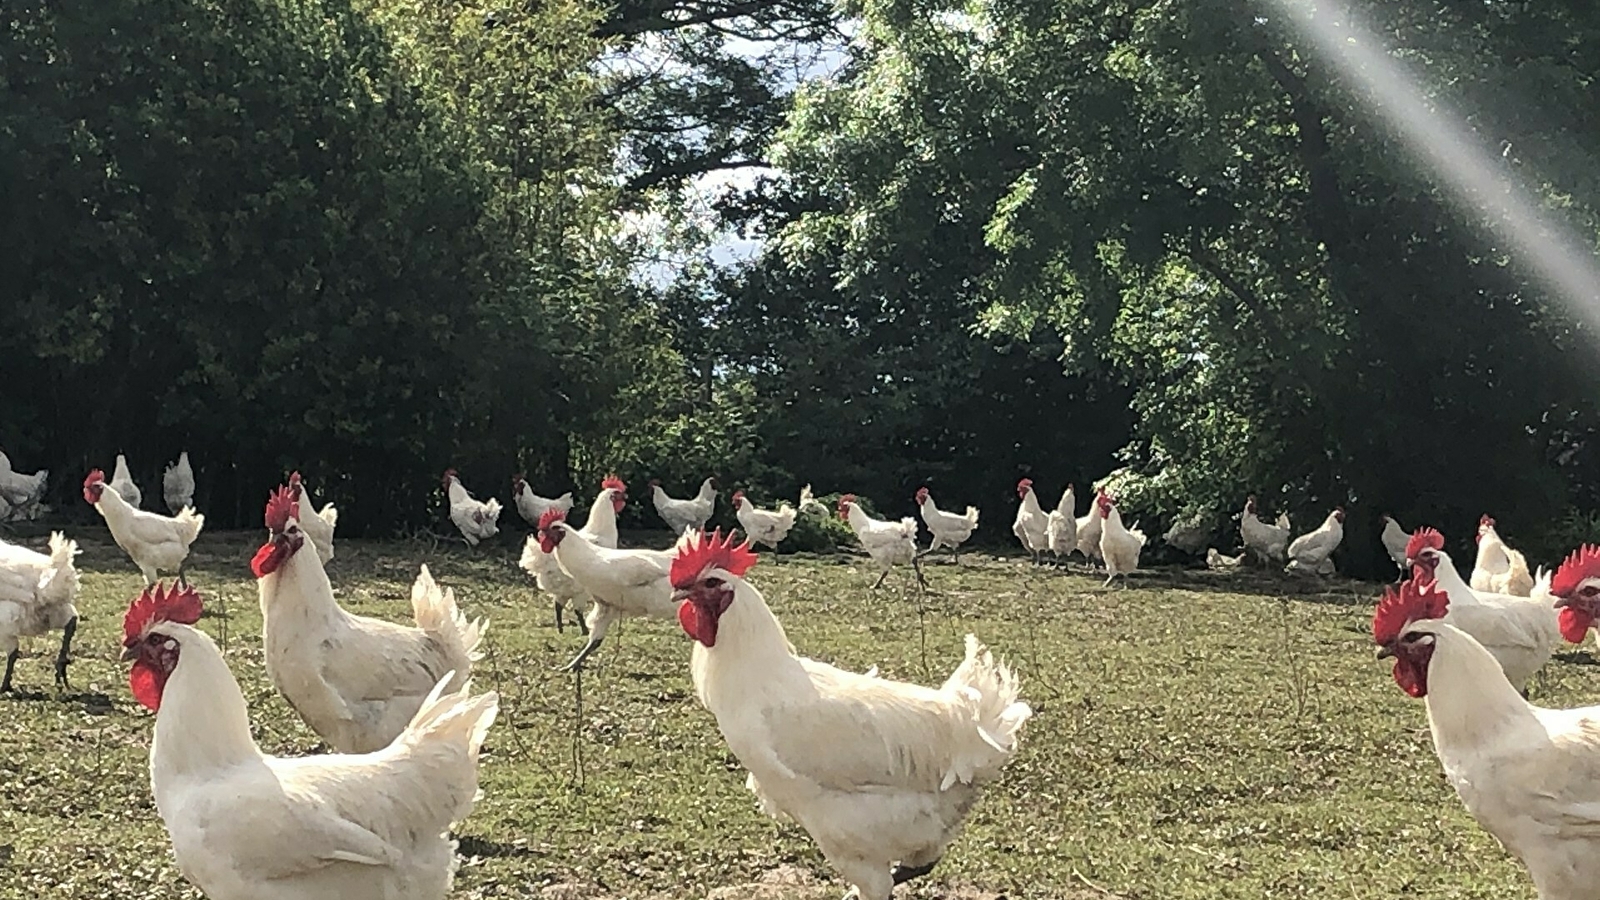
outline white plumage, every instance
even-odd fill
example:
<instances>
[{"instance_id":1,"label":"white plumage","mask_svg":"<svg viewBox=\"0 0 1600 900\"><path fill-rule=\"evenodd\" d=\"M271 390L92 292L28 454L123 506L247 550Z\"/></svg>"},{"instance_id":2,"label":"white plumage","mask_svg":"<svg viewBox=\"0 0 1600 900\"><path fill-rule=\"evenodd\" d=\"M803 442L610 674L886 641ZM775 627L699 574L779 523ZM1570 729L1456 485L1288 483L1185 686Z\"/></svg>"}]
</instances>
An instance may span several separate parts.
<instances>
[{"instance_id":1,"label":"white plumage","mask_svg":"<svg viewBox=\"0 0 1600 900\"><path fill-rule=\"evenodd\" d=\"M1240 520L1240 534L1246 549L1264 564L1285 563L1290 537L1290 528L1285 515L1281 515L1278 524L1270 524L1261 520L1257 513L1256 498L1252 495L1248 499Z\"/></svg>"},{"instance_id":2,"label":"white plumage","mask_svg":"<svg viewBox=\"0 0 1600 900\"><path fill-rule=\"evenodd\" d=\"M63 688L67 686L66 671L72 637L75 632L78 616L74 605L79 585L79 576L74 563L78 544L56 531L49 539L49 554L41 553L0 540L0 653L6 656L4 677L0 681L0 693L11 690L13 669L19 650L19 638L42 635L60 629L63 637L56 664L56 683Z\"/></svg>"},{"instance_id":3,"label":"white plumage","mask_svg":"<svg viewBox=\"0 0 1600 900\"><path fill-rule=\"evenodd\" d=\"M1035 563L1040 562L1041 554L1049 548L1048 535L1049 522L1048 517L1043 511L1034 492L1032 479L1024 478L1019 481L1016 489L1021 502L1013 524L1013 533Z\"/></svg>"},{"instance_id":4,"label":"white plumage","mask_svg":"<svg viewBox=\"0 0 1600 900\"><path fill-rule=\"evenodd\" d=\"M185 624L159 621L131 639L126 655L136 655L135 669L169 658L173 668L154 701L159 706L151 748L151 783L156 806L172 840L175 859L184 876L212 900L444 900L458 862L447 829L470 813L478 794L477 766L480 749L498 709L496 693L470 697L466 686L451 692L444 677L420 699L415 715L393 742L368 754L281 758L263 755L252 739L245 699L216 645L204 634Z\"/></svg>"},{"instance_id":5,"label":"white plumage","mask_svg":"<svg viewBox=\"0 0 1600 900\"><path fill-rule=\"evenodd\" d=\"M574 499L570 490L556 498L546 498L536 494L526 483L523 475L515 475L513 479L513 495L514 503L519 514L528 524L537 527L541 517L548 509L557 509L564 513L570 512L574 505Z\"/></svg>"},{"instance_id":6,"label":"white plumage","mask_svg":"<svg viewBox=\"0 0 1600 900\"><path fill-rule=\"evenodd\" d=\"M895 883L929 872L957 835L985 783L993 779L1016 751L1020 731L1032 710L1018 699L1017 677L968 634L965 658L940 688L930 688L851 672L796 655L759 591L732 573L714 566L703 569L687 591L685 628L695 639L690 668L698 697L715 718L731 751L749 771L747 783L767 813L792 818L811 835L824 855L863 900L889 900Z\"/></svg>"},{"instance_id":7,"label":"white plumage","mask_svg":"<svg viewBox=\"0 0 1600 900\"><path fill-rule=\"evenodd\" d=\"M95 469L86 477L83 490L85 500L95 506L105 521L116 544L125 551L140 570L147 584L154 583L161 572L177 572L180 576L191 545L203 528L205 516L185 507L173 518L137 509L128 503L119 492L108 488L101 470Z\"/></svg>"},{"instance_id":8,"label":"white plumage","mask_svg":"<svg viewBox=\"0 0 1600 900\"><path fill-rule=\"evenodd\" d=\"M1593 900L1600 884L1600 706L1558 711L1530 705L1519 694L1490 652L1446 616L1443 620L1418 616L1384 630L1396 632L1383 651L1396 656L1396 678L1414 696L1424 696L1433 742L1444 773L1473 817L1527 867L1541 900ZM1451 594L1450 615L1457 610Z\"/></svg>"},{"instance_id":9,"label":"white plumage","mask_svg":"<svg viewBox=\"0 0 1600 900\"><path fill-rule=\"evenodd\" d=\"M1411 535L1403 529L1393 517L1386 514L1381 517L1384 524L1380 537L1386 552L1403 573L1407 570L1406 551Z\"/></svg>"},{"instance_id":10,"label":"white plumage","mask_svg":"<svg viewBox=\"0 0 1600 900\"><path fill-rule=\"evenodd\" d=\"M181 451L177 463L168 465L163 474L163 498L169 511L176 515L184 508L192 505L195 484L193 471L186 451Z\"/></svg>"},{"instance_id":11,"label":"white plumage","mask_svg":"<svg viewBox=\"0 0 1600 900\"><path fill-rule=\"evenodd\" d=\"M1110 496L1101 491L1095 504L1102 522L1100 542L1101 556L1105 563L1107 574L1106 585L1110 584L1114 578L1137 571L1141 552L1147 538L1137 527L1125 527L1122 522L1120 511Z\"/></svg>"},{"instance_id":12,"label":"white plumage","mask_svg":"<svg viewBox=\"0 0 1600 900\"><path fill-rule=\"evenodd\" d=\"M481 541L490 539L498 533L497 520L502 508L497 499L491 498L486 501L477 501L461 483L455 470L445 471L444 480L448 498L450 519L456 526L469 546L475 547Z\"/></svg>"},{"instance_id":13,"label":"white plumage","mask_svg":"<svg viewBox=\"0 0 1600 900\"><path fill-rule=\"evenodd\" d=\"M866 514L857 502L854 494L845 494L840 498L838 507L839 515L848 522L860 543L881 573L873 588L881 586L895 564L912 564L920 584L923 578L918 560L916 539L917 531L916 520L908 517L893 521L878 520Z\"/></svg>"},{"instance_id":14,"label":"white plumage","mask_svg":"<svg viewBox=\"0 0 1600 900\"><path fill-rule=\"evenodd\" d=\"M1342 541L1344 513L1343 508L1335 508L1317 529L1299 537L1289 544L1287 551L1289 562L1287 568L1291 571L1314 573L1320 575L1333 574L1334 568L1331 556Z\"/></svg>"},{"instance_id":15,"label":"white plumage","mask_svg":"<svg viewBox=\"0 0 1600 900\"><path fill-rule=\"evenodd\" d=\"M763 510L754 506L741 490L736 490L732 498L736 519L753 544L766 546L775 549L787 536L797 519L797 511L786 502L780 504L778 510Z\"/></svg>"},{"instance_id":16,"label":"white plumage","mask_svg":"<svg viewBox=\"0 0 1600 900\"><path fill-rule=\"evenodd\" d=\"M667 574L674 551L626 550L603 547L575 535L578 530L567 523L559 512L546 513L539 535L543 551L553 554L560 567L592 601L587 618L588 642L564 668L577 670L600 645L613 623L625 617L672 618L676 610ZM688 531L679 542L698 532Z\"/></svg>"},{"instance_id":17,"label":"white plumage","mask_svg":"<svg viewBox=\"0 0 1600 900\"><path fill-rule=\"evenodd\" d=\"M653 504L658 513L675 535L681 535L688 531L701 530L714 512L714 505L717 492L715 479L707 477L702 483L695 497L687 500L673 498L666 494L659 482L654 480L650 482Z\"/></svg>"},{"instance_id":18,"label":"white plumage","mask_svg":"<svg viewBox=\"0 0 1600 900\"><path fill-rule=\"evenodd\" d=\"M113 476L108 485L121 496L132 509L139 509L142 505L142 492L131 478L124 454L118 454L115 463Z\"/></svg>"},{"instance_id":19,"label":"white plumage","mask_svg":"<svg viewBox=\"0 0 1600 900\"><path fill-rule=\"evenodd\" d=\"M324 566L334 558L334 537L339 512L332 503L325 504L320 511L316 510L298 471L291 473L289 486L295 497L298 521L303 532L312 543L317 554Z\"/></svg>"},{"instance_id":20,"label":"white plumage","mask_svg":"<svg viewBox=\"0 0 1600 900\"><path fill-rule=\"evenodd\" d=\"M1076 502L1074 485L1069 483L1063 492L1056 507L1047 517L1047 544L1052 553L1058 561L1067 558L1077 547L1077 528L1078 524L1075 514Z\"/></svg>"},{"instance_id":21,"label":"white plumage","mask_svg":"<svg viewBox=\"0 0 1600 900\"><path fill-rule=\"evenodd\" d=\"M591 599L572 577L562 570L553 553L544 550L538 531L527 536L519 563L520 567L534 578L538 587L553 598L557 631L564 631L564 613L568 605L574 605L580 630L587 635L588 628L583 616ZM592 504L585 525L574 533L599 546L614 549L618 546L617 512L624 506L623 487L603 487Z\"/></svg>"},{"instance_id":22,"label":"white plumage","mask_svg":"<svg viewBox=\"0 0 1600 900\"><path fill-rule=\"evenodd\" d=\"M42 500L48 481L48 470L40 470L30 475L24 475L13 470L10 460L4 452L0 452L0 500L12 508L6 517L28 518L28 510L39 505Z\"/></svg>"},{"instance_id":23,"label":"white plumage","mask_svg":"<svg viewBox=\"0 0 1600 900\"><path fill-rule=\"evenodd\" d=\"M385 747L405 728L431 690L449 672L455 673L446 690L457 691L468 680L486 624L482 619L469 623L458 608L452 590L441 590L424 565L412 586L411 597L415 628L352 614L339 607L317 553L303 552L304 536L293 516L294 504L286 490L271 502L284 504L277 512L268 504L269 539L253 560L262 612L265 659L268 678L311 729L341 753L365 753Z\"/></svg>"},{"instance_id":24,"label":"white plumage","mask_svg":"<svg viewBox=\"0 0 1600 900\"><path fill-rule=\"evenodd\" d=\"M1473 590L1528 597L1535 583L1523 554L1505 544L1497 532L1495 520L1485 514L1480 520L1477 536L1477 556L1469 579Z\"/></svg>"},{"instance_id":25,"label":"white plumage","mask_svg":"<svg viewBox=\"0 0 1600 900\"><path fill-rule=\"evenodd\" d=\"M933 537L927 552L931 553L942 547L950 548L959 562L959 546L971 537L978 525L979 509L969 505L962 514L939 510L927 487L919 488L915 496L923 522Z\"/></svg>"}]
</instances>

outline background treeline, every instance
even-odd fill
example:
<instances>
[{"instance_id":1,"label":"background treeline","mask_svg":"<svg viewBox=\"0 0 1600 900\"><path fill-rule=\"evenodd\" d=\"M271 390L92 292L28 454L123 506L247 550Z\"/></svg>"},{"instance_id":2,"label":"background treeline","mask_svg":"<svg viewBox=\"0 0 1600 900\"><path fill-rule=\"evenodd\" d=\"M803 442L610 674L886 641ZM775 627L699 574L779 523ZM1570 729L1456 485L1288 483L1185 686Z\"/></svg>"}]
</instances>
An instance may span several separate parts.
<instances>
[{"instance_id":1,"label":"background treeline","mask_svg":"<svg viewBox=\"0 0 1600 900\"><path fill-rule=\"evenodd\" d=\"M606 470L662 479L682 497L709 471L761 498L851 488L900 514L918 485L984 508L987 533L1004 535L1023 473L1048 494L1128 465L1122 490L1149 530L1179 515L1214 510L1220 530L1250 490L1309 528L1336 502L1352 507L1347 568L1378 571L1372 528L1378 512L1446 527L1461 544L1485 509L1541 558L1593 533L1600 486L1595 430L1600 344L1378 116L1370 89L1318 58L1273 4L1226 0L996 0L986 3L655 0L465 4L432 0L22 0L0 7L0 440L19 468L51 467L56 503L72 503L82 471L124 450L146 483L183 447L196 459L203 503L217 525L256 524L262 491L295 465L347 510L340 528L391 530L425 520L441 469L454 464L473 489L508 499L506 476L521 469L545 494L590 483ZM1595 242L1600 8L1589 3L1365 1L1345 5L1394 46L1430 103L1450 112L1587 247ZM715 266L703 251L723 228L764 242L752 260ZM702 175L765 166L704 203ZM635 277L665 253L675 278Z\"/></svg>"}]
</instances>

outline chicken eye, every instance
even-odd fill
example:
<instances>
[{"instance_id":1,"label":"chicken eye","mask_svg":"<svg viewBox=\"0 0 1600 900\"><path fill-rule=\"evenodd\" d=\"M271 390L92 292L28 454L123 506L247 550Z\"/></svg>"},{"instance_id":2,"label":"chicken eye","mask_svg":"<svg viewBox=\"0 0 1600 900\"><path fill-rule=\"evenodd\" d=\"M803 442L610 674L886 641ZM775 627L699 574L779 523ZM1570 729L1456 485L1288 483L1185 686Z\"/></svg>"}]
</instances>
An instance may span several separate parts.
<instances>
[{"instance_id":1,"label":"chicken eye","mask_svg":"<svg viewBox=\"0 0 1600 900\"><path fill-rule=\"evenodd\" d=\"M1403 635L1401 641L1406 644L1415 643L1423 639L1424 633L1415 631L1410 631Z\"/></svg>"},{"instance_id":2,"label":"chicken eye","mask_svg":"<svg viewBox=\"0 0 1600 900\"><path fill-rule=\"evenodd\" d=\"M706 580L705 585L711 588L719 588L725 585L725 581L722 579L717 577L713 577Z\"/></svg>"},{"instance_id":3,"label":"chicken eye","mask_svg":"<svg viewBox=\"0 0 1600 900\"><path fill-rule=\"evenodd\" d=\"M165 640L164 636L158 633L151 633L145 638L146 643L152 646L156 646L161 644Z\"/></svg>"},{"instance_id":4,"label":"chicken eye","mask_svg":"<svg viewBox=\"0 0 1600 900\"><path fill-rule=\"evenodd\" d=\"M1589 585L1580 589L1579 593L1586 597L1592 597L1599 593L1600 593L1600 587Z\"/></svg>"}]
</instances>

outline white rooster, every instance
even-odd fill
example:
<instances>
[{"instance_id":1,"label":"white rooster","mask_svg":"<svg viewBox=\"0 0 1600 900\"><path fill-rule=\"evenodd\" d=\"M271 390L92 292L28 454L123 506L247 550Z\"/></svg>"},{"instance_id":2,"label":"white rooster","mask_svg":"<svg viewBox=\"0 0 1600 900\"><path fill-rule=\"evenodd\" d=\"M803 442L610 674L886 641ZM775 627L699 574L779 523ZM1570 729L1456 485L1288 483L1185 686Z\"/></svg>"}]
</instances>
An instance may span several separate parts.
<instances>
[{"instance_id":1,"label":"white rooster","mask_svg":"<svg viewBox=\"0 0 1600 900\"><path fill-rule=\"evenodd\" d=\"M142 505L142 492L131 478L124 454L118 454L115 461L114 472L109 486L121 496L132 509L139 509Z\"/></svg>"},{"instance_id":2,"label":"white rooster","mask_svg":"<svg viewBox=\"0 0 1600 900\"><path fill-rule=\"evenodd\" d=\"M1405 531L1393 517L1386 513L1382 517L1383 527L1380 538L1386 552L1402 573L1402 578L1409 571L1406 548L1411 538L1411 534Z\"/></svg>"},{"instance_id":3,"label":"white rooster","mask_svg":"<svg viewBox=\"0 0 1600 900\"><path fill-rule=\"evenodd\" d=\"M536 494L528 487L523 474L515 474L512 479L514 503L520 516L529 524L536 527L544 512L550 509L558 509L564 513L570 512L574 505L574 498L570 491L556 498L546 498Z\"/></svg>"},{"instance_id":4,"label":"white rooster","mask_svg":"<svg viewBox=\"0 0 1600 900\"><path fill-rule=\"evenodd\" d=\"M0 651L6 654L5 673L0 682L0 693L11 692L13 669L19 654L19 637L39 636L54 630L62 630L62 641L55 665L55 679L59 687L66 689L70 646L79 620L74 604L79 586L79 576L74 563L78 545L58 531L50 536L48 555L0 540Z\"/></svg>"},{"instance_id":5,"label":"white rooster","mask_svg":"<svg viewBox=\"0 0 1600 900\"><path fill-rule=\"evenodd\" d=\"M445 471L442 481L447 492L450 519L456 526L469 546L476 547L479 542L492 538L498 533L497 520L502 508L497 499L491 497L488 501L477 501L460 482L456 470L452 468Z\"/></svg>"},{"instance_id":6,"label":"white rooster","mask_svg":"<svg viewBox=\"0 0 1600 900\"><path fill-rule=\"evenodd\" d=\"M1417 530L1408 543L1407 556L1415 581L1435 584L1453 599L1447 621L1469 634L1499 661L1507 679L1520 691L1525 691L1528 680L1547 662L1561 642L1563 624L1558 616L1547 584L1541 585L1532 598L1473 591L1461 576L1444 548L1444 537L1437 530L1425 527Z\"/></svg>"},{"instance_id":7,"label":"white rooster","mask_svg":"<svg viewBox=\"0 0 1600 900\"><path fill-rule=\"evenodd\" d=\"M453 671L446 690L457 691L468 681L486 623L480 620L469 623L458 609L453 592L439 588L424 565L413 585L411 599L416 628L351 614L339 607L317 552L301 552L307 540L297 521L297 507L289 488L281 487L273 493L264 513L269 536L252 559L263 617L264 657L269 679L310 728L339 753L366 753L385 747L406 728L438 681Z\"/></svg>"},{"instance_id":8,"label":"white rooster","mask_svg":"<svg viewBox=\"0 0 1600 900\"><path fill-rule=\"evenodd\" d=\"M1410 581L1387 591L1373 618L1373 635L1381 657L1394 657L1393 678L1408 695L1425 700L1433 744L1446 776L1473 817L1528 869L1541 900L1593 900L1600 888L1600 707L1558 710L1530 705L1517 691L1497 661L1476 639L1449 621L1455 598L1445 589Z\"/></svg>"},{"instance_id":9,"label":"white rooster","mask_svg":"<svg viewBox=\"0 0 1600 900\"><path fill-rule=\"evenodd\" d=\"M1529 596L1535 581L1522 553L1506 545L1497 532L1495 520L1487 515L1482 515L1476 536L1478 552L1469 582L1474 590L1521 596Z\"/></svg>"},{"instance_id":10,"label":"white rooster","mask_svg":"<svg viewBox=\"0 0 1600 900\"><path fill-rule=\"evenodd\" d=\"M534 578L538 587L553 598L556 624L559 632L564 631L564 613L568 605L574 605L580 631L587 636L589 630L583 614L589 603L588 596L572 577L562 570L554 555L543 548L537 528L526 540L519 566ZM626 505L626 485L614 474L604 479L584 525L576 534L599 546L614 549L618 546L617 515Z\"/></svg>"},{"instance_id":11,"label":"white rooster","mask_svg":"<svg viewBox=\"0 0 1600 900\"><path fill-rule=\"evenodd\" d=\"M289 476L289 487L294 496L297 507L297 519L303 532L312 543L317 554L324 566L334 558L334 537L339 512L332 503L325 504L320 511L316 510L305 487L299 472L295 471Z\"/></svg>"},{"instance_id":12,"label":"white rooster","mask_svg":"<svg viewBox=\"0 0 1600 900\"><path fill-rule=\"evenodd\" d=\"M1264 564L1281 563L1285 562L1287 549L1290 539L1290 526L1285 513L1276 524L1269 524L1258 517L1256 496L1250 495L1240 519L1240 533L1246 550Z\"/></svg>"},{"instance_id":13,"label":"white rooster","mask_svg":"<svg viewBox=\"0 0 1600 900\"><path fill-rule=\"evenodd\" d=\"M191 546L203 528L204 516L190 508L185 508L172 518L133 508L116 490L108 490L103 470L93 469L83 483L83 497L102 515L117 545L124 550L140 570L147 584L153 584L161 572L175 572L183 580L183 569Z\"/></svg>"},{"instance_id":14,"label":"white rooster","mask_svg":"<svg viewBox=\"0 0 1600 900\"><path fill-rule=\"evenodd\" d=\"M1582 644L1600 612L1600 547L1584 545L1572 553L1554 573L1543 572L1533 591L1533 599L1553 598L1553 606L1559 609L1558 626L1565 640L1574 644Z\"/></svg>"},{"instance_id":15,"label":"white rooster","mask_svg":"<svg viewBox=\"0 0 1600 900\"><path fill-rule=\"evenodd\" d=\"M984 784L995 778L1017 749L1021 729L1033 711L1018 699L1018 679L970 634L966 637L965 658L940 688L932 688L849 672L796 654L761 594L742 577L757 560L746 545L698 534L672 562L672 584L682 601L677 617L694 643L690 666L698 698L714 716L730 750L749 771L747 783L769 815L790 817L810 834L827 860L852 886L857 900L889 900L895 885L929 873L958 834Z\"/></svg>"},{"instance_id":16,"label":"white rooster","mask_svg":"<svg viewBox=\"0 0 1600 900\"><path fill-rule=\"evenodd\" d=\"M1077 530L1075 486L1069 483L1064 490L1055 509L1047 515L1047 545L1058 563L1064 561L1077 547Z\"/></svg>"},{"instance_id":17,"label":"white rooster","mask_svg":"<svg viewBox=\"0 0 1600 900\"><path fill-rule=\"evenodd\" d=\"M780 503L778 510L763 510L754 506L742 490L736 490L732 496L732 502L738 522L753 544L768 546L774 549L785 539L796 521L797 511L786 502Z\"/></svg>"},{"instance_id":18,"label":"white rooster","mask_svg":"<svg viewBox=\"0 0 1600 900\"><path fill-rule=\"evenodd\" d=\"M943 511L938 508L927 487L922 487L914 494L922 519L932 536L932 540L926 552L930 554L941 547L949 547L952 551L955 561L959 565L959 545L969 539L978 526L979 510L969 504L963 514Z\"/></svg>"},{"instance_id":19,"label":"white rooster","mask_svg":"<svg viewBox=\"0 0 1600 900\"><path fill-rule=\"evenodd\" d=\"M1102 521L1102 531L1100 539L1100 550L1107 572L1107 578L1104 584L1108 587L1117 576L1130 574L1138 569L1139 558L1147 538L1137 527L1124 527L1118 507L1110 495L1102 490L1098 495L1095 505Z\"/></svg>"},{"instance_id":20,"label":"white rooster","mask_svg":"<svg viewBox=\"0 0 1600 900\"><path fill-rule=\"evenodd\" d=\"M715 477L708 477L702 483L695 497L687 500L673 498L666 494L659 481L653 479L648 483L652 490L653 505L676 537L690 530L701 530L714 512L717 483Z\"/></svg>"},{"instance_id":21,"label":"white rooster","mask_svg":"<svg viewBox=\"0 0 1600 900\"><path fill-rule=\"evenodd\" d=\"M280 758L262 754L252 738L247 702L214 641L192 626L199 618L202 602L191 589L163 592L159 587L136 598L124 617L123 659L133 661L128 683L136 700L156 713L150 756L151 784L156 807L172 840L174 856L182 875L212 900L444 900L457 867L456 846L447 831L470 812L479 794L477 768L481 746L497 713L498 697L492 692L471 698L467 686L449 692L452 673L443 673L393 742L368 754Z\"/></svg>"},{"instance_id":22,"label":"white rooster","mask_svg":"<svg viewBox=\"0 0 1600 900\"><path fill-rule=\"evenodd\" d=\"M882 573L873 586L874 590L883 584L893 566L897 564L909 564L913 566L919 586L926 590L927 583L921 568L916 542L917 523L908 516L892 522L872 518L858 505L855 494L843 494L838 503L838 515L849 524L862 546Z\"/></svg>"},{"instance_id":23,"label":"white rooster","mask_svg":"<svg viewBox=\"0 0 1600 900\"><path fill-rule=\"evenodd\" d=\"M193 470L191 466L187 451L181 451L176 464L168 465L164 472L162 480L164 501L170 512L175 515L185 508L192 505L195 483Z\"/></svg>"},{"instance_id":24,"label":"white rooster","mask_svg":"<svg viewBox=\"0 0 1600 900\"><path fill-rule=\"evenodd\" d=\"M1033 488L1032 478L1021 478L1015 488L1021 501L1011 530L1036 565L1040 563L1042 553L1049 548L1048 535L1049 519L1042 509Z\"/></svg>"},{"instance_id":25,"label":"white rooster","mask_svg":"<svg viewBox=\"0 0 1600 900\"><path fill-rule=\"evenodd\" d=\"M592 601L587 617L588 640L578 654L563 667L562 671L577 671L600 645L612 625L623 617L645 617L671 619L675 611L668 574L673 551L606 548L576 535L578 530L565 522L565 514L557 510L548 510L541 519L537 535L544 553L553 554L560 567ZM680 542L697 532L686 531Z\"/></svg>"},{"instance_id":26,"label":"white rooster","mask_svg":"<svg viewBox=\"0 0 1600 900\"><path fill-rule=\"evenodd\" d=\"M1289 544L1287 551L1289 562L1287 567L1288 571L1313 573L1319 575L1333 574L1335 570L1331 555L1342 542L1345 513L1342 507L1336 507L1317 529L1299 537Z\"/></svg>"}]
</instances>

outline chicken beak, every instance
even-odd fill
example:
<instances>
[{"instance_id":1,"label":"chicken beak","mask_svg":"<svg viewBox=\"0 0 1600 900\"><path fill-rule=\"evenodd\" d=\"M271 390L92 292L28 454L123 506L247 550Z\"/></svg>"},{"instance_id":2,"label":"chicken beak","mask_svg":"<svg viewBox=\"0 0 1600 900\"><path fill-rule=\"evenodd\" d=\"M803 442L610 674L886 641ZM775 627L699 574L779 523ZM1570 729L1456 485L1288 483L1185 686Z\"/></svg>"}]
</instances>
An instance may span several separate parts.
<instances>
[{"instance_id":1,"label":"chicken beak","mask_svg":"<svg viewBox=\"0 0 1600 900\"><path fill-rule=\"evenodd\" d=\"M1383 646L1378 648L1376 655L1377 659L1381 660L1393 657L1395 655L1392 649L1388 646Z\"/></svg>"},{"instance_id":2,"label":"chicken beak","mask_svg":"<svg viewBox=\"0 0 1600 900\"><path fill-rule=\"evenodd\" d=\"M687 601L690 597L691 593L691 589L686 588L674 591L671 598L672 602L677 603Z\"/></svg>"},{"instance_id":3,"label":"chicken beak","mask_svg":"<svg viewBox=\"0 0 1600 900\"><path fill-rule=\"evenodd\" d=\"M1552 608L1557 609L1567 608L1574 605L1572 600L1570 598L1558 596L1553 603Z\"/></svg>"},{"instance_id":4,"label":"chicken beak","mask_svg":"<svg viewBox=\"0 0 1600 900\"><path fill-rule=\"evenodd\" d=\"M119 656L119 662L128 662L137 658L137 652L135 648L125 646L122 650Z\"/></svg>"}]
</instances>

